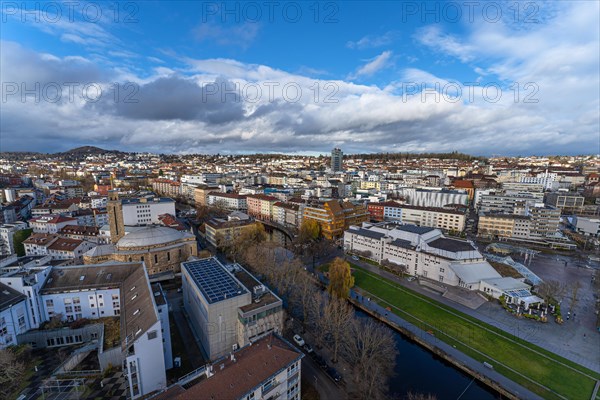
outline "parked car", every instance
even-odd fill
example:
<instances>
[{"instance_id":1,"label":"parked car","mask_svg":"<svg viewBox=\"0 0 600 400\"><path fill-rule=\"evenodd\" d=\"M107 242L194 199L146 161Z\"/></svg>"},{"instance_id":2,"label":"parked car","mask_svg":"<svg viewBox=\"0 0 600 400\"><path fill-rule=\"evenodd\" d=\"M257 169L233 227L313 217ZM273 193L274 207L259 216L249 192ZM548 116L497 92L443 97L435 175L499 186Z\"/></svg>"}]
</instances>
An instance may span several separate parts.
<instances>
[{"instance_id":1,"label":"parked car","mask_svg":"<svg viewBox=\"0 0 600 400\"><path fill-rule=\"evenodd\" d=\"M321 357L321 356L314 352L313 352L309 354L310 356L320 368L325 369L327 368L327 364L324 358Z\"/></svg>"},{"instance_id":2,"label":"parked car","mask_svg":"<svg viewBox=\"0 0 600 400\"><path fill-rule=\"evenodd\" d=\"M354 255L350 258L353 258L351 259L357 261L360 259L355 255Z\"/></svg>"},{"instance_id":3,"label":"parked car","mask_svg":"<svg viewBox=\"0 0 600 400\"><path fill-rule=\"evenodd\" d=\"M294 342L300 347L303 347L305 344L305 342L301 336L297 334L296 333L293 337Z\"/></svg>"},{"instance_id":4,"label":"parked car","mask_svg":"<svg viewBox=\"0 0 600 400\"><path fill-rule=\"evenodd\" d=\"M341 381L342 377L341 376L333 367L328 367L330 368L327 368L326 372L330 377L330 378L336 382L336 383Z\"/></svg>"},{"instance_id":5,"label":"parked car","mask_svg":"<svg viewBox=\"0 0 600 400\"><path fill-rule=\"evenodd\" d=\"M303 347L307 354L309 354L313 353L313 349L309 344L305 343Z\"/></svg>"},{"instance_id":6,"label":"parked car","mask_svg":"<svg viewBox=\"0 0 600 400\"><path fill-rule=\"evenodd\" d=\"M178 288L177 291L177 293L181 293L182 292L182 288Z\"/></svg>"}]
</instances>

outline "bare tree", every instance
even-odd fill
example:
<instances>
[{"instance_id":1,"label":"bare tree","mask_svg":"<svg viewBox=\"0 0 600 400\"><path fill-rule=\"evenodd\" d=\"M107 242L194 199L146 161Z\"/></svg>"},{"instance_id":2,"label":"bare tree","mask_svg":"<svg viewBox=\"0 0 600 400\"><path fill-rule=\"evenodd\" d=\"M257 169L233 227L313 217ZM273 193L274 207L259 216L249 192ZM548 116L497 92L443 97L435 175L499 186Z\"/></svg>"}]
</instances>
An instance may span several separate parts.
<instances>
[{"instance_id":1,"label":"bare tree","mask_svg":"<svg viewBox=\"0 0 600 400\"><path fill-rule=\"evenodd\" d=\"M435 395L429 394L410 392L406 395L406 400L437 400L437 398Z\"/></svg>"},{"instance_id":2,"label":"bare tree","mask_svg":"<svg viewBox=\"0 0 600 400\"><path fill-rule=\"evenodd\" d=\"M560 297L564 295L566 287L562 282L553 280L548 281L544 281L539 284L537 288L537 292L545 301L548 304L554 301L558 302Z\"/></svg>"},{"instance_id":3,"label":"bare tree","mask_svg":"<svg viewBox=\"0 0 600 400\"><path fill-rule=\"evenodd\" d=\"M309 322L309 316L312 303L316 300L317 290L315 283L305 270L301 270L297 277L296 283L292 288L290 300L295 307L301 309L303 327L306 327Z\"/></svg>"},{"instance_id":4,"label":"bare tree","mask_svg":"<svg viewBox=\"0 0 600 400\"><path fill-rule=\"evenodd\" d=\"M18 388L25 373L25 365L19 358L13 349L2 349L0 352L0 398L10 398L14 391Z\"/></svg>"},{"instance_id":5,"label":"bare tree","mask_svg":"<svg viewBox=\"0 0 600 400\"><path fill-rule=\"evenodd\" d=\"M392 335L389 329L371 319L365 321L354 318L346 331L343 350L344 357L353 367L353 377L357 397L363 399L385 399L387 394L387 381L393 373L395 358L397 353Z\"/></svg>"},{"instance_id":6,"label":"bare tree","mask_svg":"<svg viewBox=\"0 0 600 400\"><path fill-rule=\"evenodd\" d=\"M345 299L341 299L332 295L326 305L323 316L327 332L331 335L331 339L333 350L333 362L337 362L338 353L343 341L346 337L345 334L349 327L354 316L354 312L352 308Z\"/></svg>"}]
</instances>

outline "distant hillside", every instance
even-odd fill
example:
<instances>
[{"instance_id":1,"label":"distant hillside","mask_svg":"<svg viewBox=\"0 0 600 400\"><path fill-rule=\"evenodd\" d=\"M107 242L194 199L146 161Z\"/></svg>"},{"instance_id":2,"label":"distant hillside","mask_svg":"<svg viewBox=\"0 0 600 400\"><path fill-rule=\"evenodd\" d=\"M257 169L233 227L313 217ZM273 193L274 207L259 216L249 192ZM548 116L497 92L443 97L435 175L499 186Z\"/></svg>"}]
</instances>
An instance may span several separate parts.
<instances>
[{"instance_id":1,"label":"distant hillside","mask_svg":"<svg viewBox=\"0 0 600 400\"><path fill-rule=\"evenodd\" d=\"M93 146L82 146L60 153L56 153L59 154L101 154L109 152L113 152L114 151L105 150L101 148Z\"/></svg>"}]
</instances>

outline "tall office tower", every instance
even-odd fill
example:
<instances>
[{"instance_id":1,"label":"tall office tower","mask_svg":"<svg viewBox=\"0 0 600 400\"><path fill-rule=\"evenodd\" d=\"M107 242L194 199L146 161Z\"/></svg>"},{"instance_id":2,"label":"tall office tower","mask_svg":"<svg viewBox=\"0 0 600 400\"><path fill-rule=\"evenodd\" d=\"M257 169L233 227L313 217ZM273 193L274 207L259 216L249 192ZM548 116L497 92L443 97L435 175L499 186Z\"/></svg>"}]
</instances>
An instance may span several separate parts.
<instances>
[{"instance_id":1,"label":"tall office tower","mask_svg":"<svg viewBox=\"0 0 600 400\"><path fill-rule=\"evenodd\" d=\"M333 172L342 171L343 169L343 154L342 150L338 148L334 148L331 153L331 168Z\"/></svg>"}]
</instances>

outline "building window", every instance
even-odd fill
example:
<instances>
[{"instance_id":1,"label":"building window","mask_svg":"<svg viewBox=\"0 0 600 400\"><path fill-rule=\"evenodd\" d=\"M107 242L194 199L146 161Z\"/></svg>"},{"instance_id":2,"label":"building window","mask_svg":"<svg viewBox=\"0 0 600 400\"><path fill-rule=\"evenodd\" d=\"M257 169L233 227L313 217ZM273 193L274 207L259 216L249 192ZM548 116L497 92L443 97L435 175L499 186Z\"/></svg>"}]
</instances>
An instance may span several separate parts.
<instances>
[{"instance_id":1,"label":"building window","mask_svg":"<svg viewBox=\"0 0 600 400\"><path fill-rule=\"evenodd\" d=\"M152 340L156 338L157 338L157 331L151 331L147 333L148 340Z\"/></svg>"}]
</instances>

